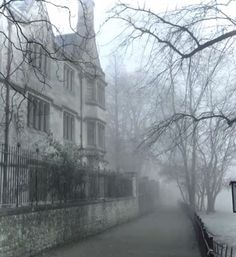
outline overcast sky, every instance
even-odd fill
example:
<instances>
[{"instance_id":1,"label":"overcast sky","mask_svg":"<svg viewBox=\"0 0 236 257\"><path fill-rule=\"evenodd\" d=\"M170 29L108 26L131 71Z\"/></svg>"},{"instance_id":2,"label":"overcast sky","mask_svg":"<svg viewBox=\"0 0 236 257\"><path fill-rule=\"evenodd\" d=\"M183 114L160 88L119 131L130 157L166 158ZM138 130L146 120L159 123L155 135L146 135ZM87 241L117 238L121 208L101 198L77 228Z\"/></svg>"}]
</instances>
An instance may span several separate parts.
<instances>
[{"instance_id":1,"label":"overcast sky","mask_svg":"<svg viewBox=\"0 0 236 257\"><path fill-rule=\"evenodd\" d=\"M97 35L97 43L101 62L104 69L108 64L112 47L111 41L119 32L119 25L112 23L107 24L103 26L104 21L108 15L107 13L115 4L119 0L95 0L95 28L96 32L100 32ZM196 0L132 0L124 0L124 2L134 5L138 4L142 5L144 4L149 7L158 12L164 11L167 9L175 8L175 7L187 2L200 2ZM47 7L49 12L50 18L53 24L57 24L57 26L61 31L63 33L67 33L71 32L70 27L68 22L69 14L62 8L55 8L55 6L49 4ZM51 2L66 6L70 9L71 13L71 18L72 26L76 27L78 4L77 6L78 0L51 0ZM102 25L102 30L100 30L101 27Z\"/></svg>"},{"instance_id":2,"label":"overcast sky","mask_svg":"<svg viewBox=\"0 0 236 257\"><path fill-rule=\"evenodd\" d=\"M101 26L108 15L107 11L113 7L118 0L95 0L95 28L96 32L100 32L97 35L97 41L98 47L103 68L108 65L109 55L111 51L112 47L112 43L108 43L119 33L120 26L116 24L112 23L107 24L100 30ZM199 3L202 1L196 0L121 0L124 2L134 5L142 5L145 3L146 7L149 7L153 10L157 12L161 12L185 5L190 4ZM48 5L48 9L52 22L58 26L63 33L67 33L71 31L68 25L68 13L66 13L61 8L55 9L55 7ZM75 28L77 20L78 0L50 0L54 3L58 3L62 5L68 6L71 11L71 18L72 24ZM231 12L236 13L236 0L234 10L230 10ZM227 1L223 0L221 1Z\"/></svg>"},{"instance_id":3,"label":"overcast sky","mask_svg":"<svg viewBox=\"0 0 236 257\"><path fill-rule=\"evenodd\" d=\"M172 9L178 6L180 6L187 3L196 3L200 1L198 0L125 0L121 2L123 2L134 5L138 4L143 6L144 2L146 6L151 8L157 12L164 11L167 9ZM95 27L98 28L100 24L104 21L104 19L106 16L106 12L115 5L118 0L94 0L95 4ZM68 30L68 26L66 26L66 23L65 20L61 18L66 16L64 11L60 8L57 9L57 13L54 11L56 10L54 6L50 5L48 5L49 12L54 22L58 23L63 27ZM71 11L72 17L75 17L76 17L77 9L77 1L79 0L55 0L50 2L55 3L67 6ZM76 18L73 20L75 21L77 19Z\"/></svg>"},{"instance_id":4,"label":"overcast sky","mask_svg":"<svg viewBox=\"0 0 236 257\"><path fill-rule=\"evenodd\" d=\"M113 39L119 34L120 24L112 22L104 25L104 19L108 16L108 12L119 0L95 0L95 27L98 32L97 36L97 40L100 57L103 68L105 68L109 65L109 61L111 58L112 51L114 47L112 39ZM120 2L124 2L135 6L139 6L137 5L143 6L145 3L145 7L149 8L158 13L173 9L180 7L184 5L197 3L201 2L198 0L123 0ZM127 56L127 60L124 59L124 61L128 70L132 70L138 68L141 64L141 60L140 56L135 57L136 52L142 52L138 49L133 51L131 56ZM101 24L102 25L101 32L100 30Z\"/></svg>"}]
</instances>

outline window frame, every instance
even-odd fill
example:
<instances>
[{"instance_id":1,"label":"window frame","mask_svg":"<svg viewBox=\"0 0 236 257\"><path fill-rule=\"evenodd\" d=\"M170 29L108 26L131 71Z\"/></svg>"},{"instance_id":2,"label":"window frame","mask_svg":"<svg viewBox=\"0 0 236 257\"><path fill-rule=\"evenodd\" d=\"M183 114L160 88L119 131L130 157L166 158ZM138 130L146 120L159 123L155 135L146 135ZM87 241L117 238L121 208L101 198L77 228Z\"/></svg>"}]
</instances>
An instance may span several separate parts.
<instances>
[{"instance_id":1,"label":"window frame","mask_svg":"<svg viewBox=\"0 0 236 257\"><path fill-rule=\"evenodd\" d=\"M97 146L96 137L97 139L96 130L97 132L96 127L96 121L94 120L87 120L87 145L91 147L95 147ZM93 123L93 129L92 129L90 130L89 125L92 125ZM93 134L93 135L91 138L90 132L92 132ZM93 138L93 140L90 139ZM93 132L91 131L93 130Z\"/></svg>"},{"instance_id":2,"label":"window frame","mask_svg":"<svg viewBox=\"0 0 236 257\"><path fill-rule=\"evenodd\" d=\"M63 111L63 139L67 141L74 142L75 140L75 116L69 112L67 111Z\"/></svg>"},{"instance_id":3,"label":"window frame","mask_svg":"<svg viewBox=\"0 0 236 257\"><path fill-rule=\"evenodd\" d=\"M101 82L97 82L97 99L98 105L102 107L103 108L107 107L106 106L106 104L105 100L106 102L105 91L105 87Z\"/></svg>"},{"instance_id":4,"label":"window frame","mask_svg":"<svg viewBox=\"0 0 236 257\"><path fill-rule=\"evenodd\" d=\"M63 83L64 89L65 87L68 91L73 92L74 90L75 73L74 69L70 67L70 66L65 63L64 62L63 71Z\"/></svg>"},{"instance_id":5,"label":"window frame","mask_svg":"<svg viewBox=\"0 0 236 257\"><path fill-rule=\"evenodd\" d=\"M87 85L86 100L89 103L97 103L97 90L95 81L91 79L88 79L87 81Z\"/></svg>"},{"instance_id":6,"label":"window frame","mask_svg":"<svg viewBox=\"0 0 236 257\"><path fill-rule=\"evenodd\" d=\"M104 122L91 118L90 118L86 120L87 128L87 146L90 147L94 147L98 149L100 149L104 151L106 147L106 138L105 140L106 132L106 127Z\"/></svg>"},{"instance_id":7,"label":"window frame","mask_svg":"<svg viewBox=\"0 0 236 257\"><path fill-rule=\"evenodd\" d=\"M97 122L98 143L98 147L102 149L105 149L105 125L103 123L99 122Z\"/></svg>"},{"instance_id":8,"label":"window frame","mask_svg":"<svg viewBox=\"0 0 236 257\"><path fill-rule=\"evenodd\" d=\"M27 126L41 132L49 133L50 113L50 103L32 94L28 94L28 98L27 115Z\"/></svg>"},{"instance_id":9,"label":"window frame","mask_svg":"<svg viewBox=\"0 0 236 257\"><path fill-rule=\"evenodd\" d=\"M35 42L36 43L31 43L29 47L29 62L31 63L32 67L37 69L43 74L46 76L49 76L50 71L49 70L50 65L49 64L49 58L47 57L47 53L43 47L42 48L43 43L39 43Z\"/></svg>"}]
</instances>

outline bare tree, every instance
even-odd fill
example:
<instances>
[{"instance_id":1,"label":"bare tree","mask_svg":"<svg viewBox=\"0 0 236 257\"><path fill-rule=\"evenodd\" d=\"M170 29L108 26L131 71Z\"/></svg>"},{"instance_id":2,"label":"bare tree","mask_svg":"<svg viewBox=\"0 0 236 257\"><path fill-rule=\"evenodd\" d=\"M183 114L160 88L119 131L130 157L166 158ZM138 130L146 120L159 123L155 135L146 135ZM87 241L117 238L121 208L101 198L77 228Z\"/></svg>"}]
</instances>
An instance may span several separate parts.
<instances>
[{"instance_id":1,"label":"bare tree","mask_svg":"<svg viewBox=\"0 0 236 257\"><path fill-rule=\"evenodd\" d=\"M107 19L117 19L124 22L127 26L128 34L129 38L125 40L131 42L139 39L143 37L148 37L150 41L154 41L158 44L160 44L160 48L153 47L150 51L156 56L157 51L162 51L166 48L169 48L183 59L189 58L201 51L228 39L232 39L236 34L234 27L236 23L235 18L228 12L233 4L234 0L229 0L225 1L202 1L198 4L192 5L187 5L179 9L167 11L163 13L158 13L154 12L149 8L139 6L134 6L123 3L118 3L111 11L111 16Z\"/></svg>"},{"instance_id":2,"label":"bare tree","mask_svg":"<svg viewBox=\"0 0 236 257\"><path fill-rule=\"evenodd\" d=\"M234 138L232 132L236 121L235 106L235 84L228 81L229 66L235 67L229 59L234 56L235 34L235 17L230 14L230 10L235 1L228 1L203 1L199 4L184 6L176 10L167 11L163 13L157 13L144 6L119 3L111 11L109 19L115 19L123 23L124 27L119 42L120 46L132 46L135 50L135 44L141 45L143 49L143 56L147 57L144 66L149 74L154 74L152 82L158 84L157 91L160 98L156 107L156 121L150 128L144 140L144 145L152 148L155 155L167 154L167 159L173 161L169 166L164 164L165 173L176 181L183 197L187 201L194 207L199 206L203 208L206 195L209 211L213 210L215 199L222 187L224 175L234 153ZM206 147L203 138L209 143Z\"/></svg>"},{"instance_id":3,"label":"bare tree","mask_svg":"<svg viewBox=\"0 0 236 257\"><path fill-rule=\"evenodd\" d=\"M224 73L221 68L224 63L224 55L218 53L213 50L207 52L207 55L203 53L193 60L189 59L188 65L183 65L181 69L177 69L172 64L171 54L170 57L169 73L165 75L164 79L165 83L158 91L161 114L161 116L151 128L146 138L145 144L152 147L155 152L166 155L169 165L164 164L164 172L167 172L166 176L173 179L177 184L184 200L189 202L193 208L198 207L202 208L205 196L209 187L205 181L206 175L210 172L207 167L203 167L201 146L207 148L206 153L210 154L213 149L209 150L210 144L205 145L206 140L216 128L219 134L215 139L215 144L222 145L222 149L218 148L217 155L220 163L225 167L222 171L220 177L216 171L212 178L217 180L218 187L217 192L220 190L223 182L223 174L227 169L227 165L231 162L229 157L234 154L232 146L229 151L225 152L223 146L226 141L221 139L225 136L229 136L228 132L223 130L225 129L224 122L217 121L222 125L221 129L217 128L217 124L212 121L210 128L186 118L180 117L175 120L166 118L172 113L189 113L189 117L195 116L204 111L214 112L216 109L224 111L228 108L227 101L229 98L226 85L219 85L214 81L220 77L222 72ZM219 91L225 91L225 95L219 98ZM230 144L234 144L234 139L230 136L231 140ZM227 154L228 158L219 158ZM205 142L203 139L203 133L205 136ZM209 195L209 206L211 200ZM159 122L163 119L165 122ZM208 118L205 122L209 122ZM165 127L168 126L168 131Z\"/></svg>"},{"instance_id":4,"label":"bare tree","mask_svg":"<svg viewBox=\"0 0 236 257\"><path fill-rule=\"evenodd\" d=\"M224 184L225 175L230 164L235 155L236 148L235 147L235 134L234 129L230 128L225 132L224 122L217 120L218 121L210 120L205 124L206 128L200 138L198 148L199 158L200 158L198 167L202 175L201 178L202 178L201 183L204 190L205 195L207 199L207 212L215 212L215 204L216 198L222 189Z\"/></svg>"},{"instance_id":5,"label":"bare tree","mask_svg":"<svg viewBox=\"0 0 236 257\"><path fill-rule=\"evenodd\" d=\"M155 109L151 107L151 97L149 97L149 103L145 100L150 96L149 89L143 85L145 85L145 80L143 74L134 72L130 74L126 71L121 59L116 57L113 58L109 67L111 67L107 72L109 75L108 80L109 84L107 101L109 122L108 126L109 130L108 136L109 152L113 161L116 170L130 170L140 173L147 159L148 154L138 149L138 146L143 139L146 129L151 123L151 115L150 111Z\"/></svg>"},{"instance_id":6,"label":"bare tree","mask_svg":"<svg viewBox=\"0 0 236 257\"><path fill-rule=\"evenodd\" d=\"M199 53L208 51L211 48L217 51L232 55L235 43L235 37L236 33L235 28L236 23L235 18L230 11L234 3L232 0L222 1L211 1L203 1L198 4L192 5L187 5L175 10L170 10L160 13L155 12L145 6L135 5L131 5L123 3L118 3L111 11L109 19L116 19L122 22L125 26L122 33L121 46L126 45L133 45L138 42L143 42L144 51L147 58L147 63L145 67L155 73L155 80L162 74L168 71L168 61L170 53L173 57L173 65L180 68L191 58L193 61ZM236 117L216 110L215 112L209 111L204 111L195 113L183 112L179 112L172 114L167 118L159 123L159 128L160 132L181 119L188 119L195 123L203 120L215 118L224 120L229 127L236 121ZM157 67L162 67L162 69L158 71Z\"/></svg>"}]
</instances>

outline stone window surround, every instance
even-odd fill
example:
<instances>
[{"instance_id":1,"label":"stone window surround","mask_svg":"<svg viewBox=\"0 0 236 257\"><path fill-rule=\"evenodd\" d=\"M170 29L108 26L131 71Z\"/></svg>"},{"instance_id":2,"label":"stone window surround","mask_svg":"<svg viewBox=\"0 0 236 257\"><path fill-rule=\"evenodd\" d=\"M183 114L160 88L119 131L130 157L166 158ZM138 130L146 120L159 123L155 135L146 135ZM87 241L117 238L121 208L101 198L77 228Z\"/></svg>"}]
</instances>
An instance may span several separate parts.
<instances>
[{"instance_id":1,"label":"stone window surround","mask_svg":"<svg viewBox=\"0 0 236 257\"><path fill-rule=\"evenodd\" d=\"M64 63L63 68L63 84L64 88L71 92L74 92L75 75L75 71L71 66L66 63Z\"/></svg>"},{"instance_id":2,"label":"stone window surround","mask_svg":"<svg viewBox=\"0 0 236 257\"><path fill-rule=\"evenodd\" d=\"M105 109L105 100L106 102L105 95L105 85L104 85L100 82L95 83L97 84L97 99L98 105Z\"/></svg>"},{"instance_id":3,"label":"stone window surround","mask_svg":"<svg viewBox=\"0 0 236 257\"><path fill-rule=\"evenodd\" d=\"M39 131L48 133L50 128L49 126L50 120L50 103L44 99L41 98L30 93L28 95L27 118L27 125L28 127L36 130ZM37 106L32 106L34 105L33 101L37 101ZM41 113L42 111L43 113L43 114Z\"/></svg>"},{"instance_id":4,"label":"stone window surround","mask_svg":"<svg viewBox=\"0 0 236 257\"><path fill-rule=\"evenodd\" d=\"M92 79L87 79L87 85L86 92L87 90L86 97L86 104L91 105L95 105L99 107L104 110L106 109L105 104L106 99L105 98L105 88L106 86L104 82L100 80ZM91 85L92 83L93 87L94 92L90 93L95 95L93 96L88 95L88 87L89 83ZM102 88L103 92L101 94L101 91L99 92ZM100 96L99 94L100 93Z\"/></svg>"},{"instance_id":5,"label":"stone window surround","mask_svg":"<svg viewBox=\"0 0 236 257\"><path fill-rule=\"evenodd\" d=\"M102 149L105 149L105 125L103 123L99 122L97 122L97 126L98 142L98 147Z\"/></svg>"},{"instance_id":6,"label":"stone window surround","mask_svg":"<svg viewBox=\"0 0 236 257\"><path fill-rule=\"evenodd\" d=\"M31 43L29 46L29 61L32 65L32 67L36 69L42 73L44 75L48 76L50 73L50 58L47 58L47 54L43 48L42 48L41 44L44 45L44 43L38 42L39 43L35 42L36 43Z\"/></svg>"},{"instance_id":7,"label":"stone window surround","mask_svg":"<svg viewBox=\"0 0 236 257\"><path fill-rule=\"evenodd\" d=\"M87 138L87 146L90 147L102 150L103 151L105 151L105 135L106 123L103 121L99 119L87 117L85 120L86 120L86 124ZM96 142L90 144L88 141L88 135L89 137L88 130L88 124L89 122L93 122L95 126L94 130L94 141ZM99 125L104 127L104 137L102 145L101 144L101 140L99 143Z\"/></svg>"},{"instance_id":8,"label":"stone window surround","mask_svg":"<svg viewBox=\"0 0 236 257\"><path fill-rule=\"evenodd\" d=\"M91 119L90 119L86 121L87 129L87 145L91 147L96 147L97 143L96 145L97 138L96 133L96 121Z\"/></svg>"},{"instance_id":9,"label":"stone window surround","mask_svg":"<svg viewBox=\"0 0 236 257\"><path fill-rule=\"evenodd\" d=\"M63 139L67 141L74 142L75 142L75 132L76 134L75 127L75 122L76 118L74 114L65 109L64 111L63 109Z\"/></svg>"}]
</instances>

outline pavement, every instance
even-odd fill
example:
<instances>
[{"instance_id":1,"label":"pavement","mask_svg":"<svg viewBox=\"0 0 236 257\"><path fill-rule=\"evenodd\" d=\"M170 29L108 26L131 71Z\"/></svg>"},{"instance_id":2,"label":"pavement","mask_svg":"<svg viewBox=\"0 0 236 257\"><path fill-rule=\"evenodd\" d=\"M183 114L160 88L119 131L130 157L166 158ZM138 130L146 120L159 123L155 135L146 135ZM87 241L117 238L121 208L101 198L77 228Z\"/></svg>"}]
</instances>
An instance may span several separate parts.
<instances>
[{"instance_id":1,"label":"pavement","mask_svg":"<svg viewBox=\"0 0 236 257\"><path fill-rule=\"evenodd\" d=\"M166 208L133 221L114 228L95 236L93 236L85 240L55 249L41 255L40 257L200 257L200 255L192 226L190 222L183 212L179 208Z\"/></svg>"}]
</instances>

